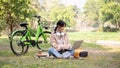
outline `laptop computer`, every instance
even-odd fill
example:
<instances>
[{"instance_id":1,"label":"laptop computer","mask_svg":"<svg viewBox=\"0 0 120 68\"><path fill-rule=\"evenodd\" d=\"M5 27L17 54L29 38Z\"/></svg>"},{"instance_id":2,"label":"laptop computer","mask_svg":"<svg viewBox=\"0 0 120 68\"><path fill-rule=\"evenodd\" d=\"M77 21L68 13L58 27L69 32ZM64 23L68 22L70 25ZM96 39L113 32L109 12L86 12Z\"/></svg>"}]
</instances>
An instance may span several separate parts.
<instances>
[{"instance_id":1,"label":"laptop computer","mask_svg":"<svg viewBox=\"0 0 120 68\"><path fill-rule=\"evenodd\" d=\"M81 41L75 41L72 47L73 51L74 50L80 47L83 42L83 40L79 40Z\"/></svg>"}]
</instances>

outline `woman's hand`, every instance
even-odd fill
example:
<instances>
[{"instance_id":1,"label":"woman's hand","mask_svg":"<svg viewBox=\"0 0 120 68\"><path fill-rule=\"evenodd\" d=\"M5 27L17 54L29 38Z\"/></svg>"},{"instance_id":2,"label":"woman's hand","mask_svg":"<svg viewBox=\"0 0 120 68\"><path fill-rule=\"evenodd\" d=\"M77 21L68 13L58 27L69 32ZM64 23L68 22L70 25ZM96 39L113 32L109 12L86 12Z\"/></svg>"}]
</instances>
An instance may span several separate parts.
<instances>
[{"instance_id":1,"label":"woman's hand","mask_svg":"<svg viewBox=\"0 0 120 68\"><path fill-rule=\"evenodd\" d=\"M56 46L55 48L58 52L59 50L60 52L61 48L60 46Z\"/></svg>"},{"instance_id":2,"label":"woman's hand","mask_svg":"<svg viewBox=\"0 0 120 68\"><path fill-rule=\"evenodd\" d=\"M71 45L61 45L60 48L63 49L71 49L72 48Z\"/></svg>"}]
</instances>

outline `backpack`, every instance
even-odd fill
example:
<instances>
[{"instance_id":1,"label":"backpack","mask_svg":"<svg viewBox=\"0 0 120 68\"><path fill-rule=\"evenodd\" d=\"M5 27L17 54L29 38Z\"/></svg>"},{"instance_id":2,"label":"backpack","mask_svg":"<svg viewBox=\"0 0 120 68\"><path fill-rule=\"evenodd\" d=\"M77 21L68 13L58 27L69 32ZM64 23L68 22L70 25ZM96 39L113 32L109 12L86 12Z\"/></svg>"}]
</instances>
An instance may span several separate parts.
<instances>
[{"instance_id":1,"label":"backpack","mask_svg":"<svg viewBox=\"0 0 120 68\"><path fill-rule=\"evenodd\" d=\"M74 52L74 58L85 57L89 56L88 55L88 52L79 48L77 49L75 49Z\"/></svg>"}]
</instances>

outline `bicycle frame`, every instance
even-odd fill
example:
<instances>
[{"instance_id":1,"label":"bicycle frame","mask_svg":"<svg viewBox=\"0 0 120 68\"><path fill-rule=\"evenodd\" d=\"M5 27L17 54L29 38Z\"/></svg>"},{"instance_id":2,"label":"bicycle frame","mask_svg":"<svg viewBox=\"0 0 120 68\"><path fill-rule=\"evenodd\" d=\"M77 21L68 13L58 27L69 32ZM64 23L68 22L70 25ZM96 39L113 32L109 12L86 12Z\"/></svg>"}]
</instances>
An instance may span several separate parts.
<instances>
[{"instance_id":1,"label":"bicycle frame","mask_svg":"<svg viewBox=\"0 0 120 68\"><path fill-rule=\"evenodd\" d=\"M43 28L41 24L38 24L37 32L35 36L35 42L38 42L39 36L41 34L45 42L47 42L46 36L44 35ZM26 31L25 35L23 36L22 37L21 39L20 37L20 41L24 41L26 38L27 36L28 40L32 40L31 35L29 29L27 30L17 30L20 31L24 31L22 32ZM28 42L25 42L26 45L30 45L32 43ZM18 32L16 31L11 34L13 35L11 36L13 36L15 32ZM11 40L12 40L12 39L11 38Z\"/></svg>"},{"instance_id":2,"label":"bicycle frame","mask_svg":"<svg viewBox=\"0 0 120 68\"><path fill-rule=\"evenodd\" d=\"M34 46L32 47L37 46L38 49L43 50L47 48L48 48L48 44L50 44L48 42L48 38L50 40L49 36L51 33L51 32L47 30L47 31L43 29L44 27L40 19L42 17L40 16L33 16L36 17L38 19L37 32L34 33L35 37L32 36L30 28L27 27L28 24L26 22L20 23L20 26L24 28L24 29L17 30L13 32L12 33L9 39L10 39L10 47L12 51L15 55L21 55L27 53L28 50L30 45ZM49 29L46 27L45 25L45 29ZM44 41L43 43L41 42ZM45 46L46 44L47 46Z\"/></svg>"}]
</instances>

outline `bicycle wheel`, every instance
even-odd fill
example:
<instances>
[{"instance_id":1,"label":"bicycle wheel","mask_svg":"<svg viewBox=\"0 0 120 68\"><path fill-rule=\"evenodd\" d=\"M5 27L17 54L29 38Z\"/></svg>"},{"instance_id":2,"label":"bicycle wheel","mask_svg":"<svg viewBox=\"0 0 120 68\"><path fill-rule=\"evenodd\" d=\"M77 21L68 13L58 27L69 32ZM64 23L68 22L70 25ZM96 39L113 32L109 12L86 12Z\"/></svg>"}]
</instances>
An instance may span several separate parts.
<instances>
[{"instance_id":1,"label":"bicycle wheel","mask_svg":"<svg viewBox=\"0 0 120 68\"><path fill-rule=\"evenodd\" d=\"M29 45L24 45L23 48L24 46L24 50L22 54L26 54L28 51ZM26 37L26 39L23 43L27 41L28 41L28 37Z\"/></svg>"},{"instance_id":2,"label":"bicycle wheel","mask_svg":"<svg viewBox=\"0 0 120 68\"><path fill-rule=\"evenodd\" d=\"M47 42L45 41L44 40L41 33L39 36L38 43L37 45L38 49L46 51L46 49L47 51L50 46L50 36L51 32L45 31L43 32L46 38Z\"/></svg>"},{"instance_id":3,"label":"bicycle wheel","mask_svg":"<svg viewBox=\"0 0 120 68\"><path fill-rule=\"evenodd\" d=\"M20 41L20 38L22 38L23 34L24 31L17 31L13 33L11 39L10 43L10 47L12 51L15 55L21 55L27 52L29 47L30 46L25 45L24 43L27 39L27 37L24 41Z\"/></svg>"}]
</instances>

